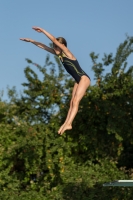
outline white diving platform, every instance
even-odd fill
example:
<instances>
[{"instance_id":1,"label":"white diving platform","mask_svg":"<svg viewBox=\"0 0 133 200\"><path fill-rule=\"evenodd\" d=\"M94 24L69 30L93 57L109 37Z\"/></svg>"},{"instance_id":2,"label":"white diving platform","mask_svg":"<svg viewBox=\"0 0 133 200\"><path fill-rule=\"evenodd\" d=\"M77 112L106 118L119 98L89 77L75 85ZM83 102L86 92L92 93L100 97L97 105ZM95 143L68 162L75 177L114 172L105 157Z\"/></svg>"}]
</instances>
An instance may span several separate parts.
<instances>
[{"instance_id":1,"label":"white diving platform","mask_svg":"<svg viewBox=\"0 0 133 200\"><path fill-rule=\"evenodd\" d=\"M109 186L107 187L114 186L127 187L133 187L133 180L115 180L117 181L108 182L103 184L103 186Z\"/></svg>"}]
</instances>

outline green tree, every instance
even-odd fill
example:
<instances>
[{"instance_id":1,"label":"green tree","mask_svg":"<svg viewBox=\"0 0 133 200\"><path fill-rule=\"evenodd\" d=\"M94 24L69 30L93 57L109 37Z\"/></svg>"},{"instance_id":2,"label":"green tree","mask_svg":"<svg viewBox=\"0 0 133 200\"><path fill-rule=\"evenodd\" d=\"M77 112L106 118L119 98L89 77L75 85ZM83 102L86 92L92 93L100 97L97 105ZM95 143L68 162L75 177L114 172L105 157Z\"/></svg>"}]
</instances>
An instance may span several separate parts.
<instances>
[{"instance_id":1,"label":"green tree","mask_svg":"<svg viewBox=\"0 0 133 200\"><path fill-rule=\"evenodd\" d=\"M28 59L29 66L24 69L27 82L23 84L24 88L24 92L20 98L16 97L16 93L15 88L8 90L10 101L9 103L0 101L0 175L0 186L1 188L0 199L4 200L19 199L19 200L46 199L66 199L83 199L92 200L97 199L102 200L107 198L111 200L120 199L132 199L133 193L131 189L127 188L103 188L102 184L107 181L118 179L132 179L132 151L133 147L132 130L132 90L133 86L132 75L132 67L127 66L127 60L133 50L133 39L129 36L118 48L115 57L111 54L105 55L101 62L97 62L99 56L94 53L90 54L93 64L93 68L95 75L96 85L90 87L87 92L80 105L78 114L74 122L72 131L67 132L61 137L57 133L59 127L63 122L68 110L71 92L73 85L72 79L66 75L58 59L56 59L56 65L50 61L49 55L46 58L46 65L42 67ZM36 66L43 76L42 81L34 71L30 66ZM105 74L104 66L111 66L111 73Z\"/></svg>"}]
</instances>

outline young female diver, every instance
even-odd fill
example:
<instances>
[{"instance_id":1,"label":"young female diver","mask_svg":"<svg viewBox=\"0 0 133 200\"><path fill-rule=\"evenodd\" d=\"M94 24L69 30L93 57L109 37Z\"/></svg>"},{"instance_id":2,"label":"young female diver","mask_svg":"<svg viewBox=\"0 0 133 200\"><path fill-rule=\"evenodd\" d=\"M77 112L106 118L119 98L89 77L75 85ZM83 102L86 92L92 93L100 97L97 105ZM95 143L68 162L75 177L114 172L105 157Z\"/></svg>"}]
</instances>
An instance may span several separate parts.
<instances>
[{"instance_id":1,"label":"young female diver","mask_svg":"<svg viewBox=\"0 0 133 200\"><path fill-rule=\"evenodd\" d=\"M72 123L78 111L79 104L80 100L81 100L90 84L90 79L88 75L82 70L77 60L67 47L67 43L65 39L61 37L56 38L45 30L39 27L33 27L34 30L40 33L44 33L53 43L53 48L49 48L49 47L39 42L37 42L31 39L25 38L21 38L19 39L28 42L30 42L47 51L53 54L58 56L60 59L67 72L74 78L76 82L73 89L72 96L70 103L70 107L65 121L58 131L58 134L62 135L66 130L68 130L72 129Z\"/></svg>"}]
</instances>

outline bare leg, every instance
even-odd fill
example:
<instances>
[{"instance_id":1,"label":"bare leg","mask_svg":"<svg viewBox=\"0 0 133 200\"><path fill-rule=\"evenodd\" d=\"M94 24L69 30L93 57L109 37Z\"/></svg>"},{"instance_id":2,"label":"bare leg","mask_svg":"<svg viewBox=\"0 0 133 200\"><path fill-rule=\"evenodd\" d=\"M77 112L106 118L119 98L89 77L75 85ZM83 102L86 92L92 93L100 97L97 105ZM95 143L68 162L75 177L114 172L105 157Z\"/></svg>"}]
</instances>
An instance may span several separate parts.
<instances>
[{"instance_id":1,"label":"bare leg","mask_svg":"<svg viewBox=\"0 0 133 200\"><path fill-rule=\"evenodd\" d=\"M73 99L75 95L78 85L79 84L75 83L74 86L72 93L72 97L70 102L70 106L66 119L64 123L60 128L58 131L58 133L59 135L61 131L64 126L68 120L72 109L72 103L73 105L72 101L73 103Z\"/></svg>"},{"instance_id":2,"label":"bare leg","mask_svg":"<svg viewBox=\"0 0 133 200\"><path fill-rule=\"evenodd\" d=\"M77 89L75 95L73 99L73 104L69 118L66 123L63 127L61 131L61 135L63 134L65 130L69 130L72 129L72 123L78 111L78 108L80 100L81 100L90 84L90 79L88 77L84 76L82 76Z\"/></svg>"}]
</instances>

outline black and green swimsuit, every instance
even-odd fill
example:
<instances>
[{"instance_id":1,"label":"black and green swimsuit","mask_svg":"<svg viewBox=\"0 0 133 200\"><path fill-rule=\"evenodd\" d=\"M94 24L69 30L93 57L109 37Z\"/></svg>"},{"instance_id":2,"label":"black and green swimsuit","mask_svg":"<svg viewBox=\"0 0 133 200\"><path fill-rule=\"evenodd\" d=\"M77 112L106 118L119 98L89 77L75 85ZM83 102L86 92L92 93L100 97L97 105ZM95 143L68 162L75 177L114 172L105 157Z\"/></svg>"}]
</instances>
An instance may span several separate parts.
<instances>
[{"instance_id":1,"label":"black and green swimsuit","mask_svg":"<svg viewBox=\"0 0 133 200\"><path fill-rule=\"evenodd\" d=\"M77 60L72 60L67 57L63 56L59 56L60 59L67 72L74 78L77 83L79 83L81 78L81 76L85 75L86 76L90 79L90 78L81 68Z\"/></svg>"}]
</instances>

